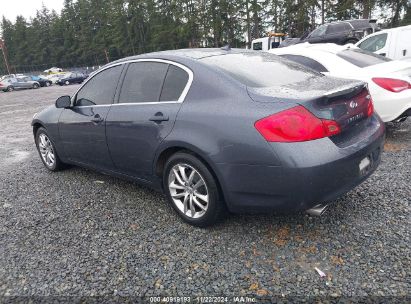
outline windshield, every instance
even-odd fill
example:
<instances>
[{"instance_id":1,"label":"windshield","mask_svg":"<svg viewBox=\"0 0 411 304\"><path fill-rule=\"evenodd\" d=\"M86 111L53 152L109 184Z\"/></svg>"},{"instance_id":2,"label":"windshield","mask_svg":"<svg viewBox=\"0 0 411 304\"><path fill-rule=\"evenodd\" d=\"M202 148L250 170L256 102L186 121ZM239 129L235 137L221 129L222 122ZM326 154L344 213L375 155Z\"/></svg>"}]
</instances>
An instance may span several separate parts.
<instances>
[{"instance_id":1,"label":"windshield","mask_svg":"<svg viewBox=\"0 0 411 304\"><path fill-rule=\"evenodd\" d=\"M347 49L337 53L337 56L351 63L352 64L362 68L386 62L391 61L391 59L360 49Z\"/></svg>"},{"instance_id":2,"label":"windshield","mask_svg":"<svg viewBox=\"0 0 411 304\"><path fill-rule=\"evenodd\" d=\"M199 61L222 70L233 78L245 85L251 87L264 87L279 86L304 81L312 77L320 77L322 75L301 65L268 53L251 52L240 53L206 57Z\"/></svg>"}]
</instances>

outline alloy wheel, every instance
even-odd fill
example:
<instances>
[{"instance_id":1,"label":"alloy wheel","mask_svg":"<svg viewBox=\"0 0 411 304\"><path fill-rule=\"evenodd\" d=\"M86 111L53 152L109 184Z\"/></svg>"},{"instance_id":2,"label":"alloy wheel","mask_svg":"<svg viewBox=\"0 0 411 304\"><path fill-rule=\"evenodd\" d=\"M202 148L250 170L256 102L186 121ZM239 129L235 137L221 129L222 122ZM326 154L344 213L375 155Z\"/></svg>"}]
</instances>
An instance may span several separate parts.
<instances>
[{"instance_id":1,"label":"alloy wheel","mask_svg":"<svg viewBox=\"0 0 411 304\"><path fill-rule=\"evenodd\" d=\"M38 144L40 153L43 160L47 166L51 168L55 163L55 154L53 146L50 140L46 134L43 133L39 135Z\"/></svg>"},{"instance_id":2,"label":"alloy wheel","mask_svg":"<svg viewBox=\"0 0 411 304\"><path fill-rule=\"evenodd\" d=\"M200 218L206 213L209 205L209 193L204 179L196 169L187 164L181 163L174 165L170 171L168 178L168 186L171 197L176 207L186 216L190 218Z\"/></svg>"}]
</instances>

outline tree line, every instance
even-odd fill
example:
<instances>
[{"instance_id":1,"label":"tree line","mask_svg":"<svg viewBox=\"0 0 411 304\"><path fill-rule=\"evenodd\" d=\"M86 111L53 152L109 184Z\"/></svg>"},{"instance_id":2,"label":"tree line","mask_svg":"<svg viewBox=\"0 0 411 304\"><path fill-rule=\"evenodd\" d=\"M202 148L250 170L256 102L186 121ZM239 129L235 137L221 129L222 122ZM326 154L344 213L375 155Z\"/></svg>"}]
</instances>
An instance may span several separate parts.
<instances>
[{"instance_id":1,"label":"tree line","mask_svg":"<svg viewBox=\"0 0 411 304\"><path fill-rule=\"evenodd\" d=\"M44 6L39 9L34 17L28 20L19 15L15 20L9 20L3 17L1 23L1 35L7 50L7 54L12 72L25 72L42 70L52 66L66 67L100 65L125 56L160 50L196 47L218 47L228 43L233 47L244 47L253 39L264 36L267 31L284 32L295 38L322 23L337 20L374 17L384 20L383 27L393 27L401 25L411 24L411 0L227 0L65 0L62 12L50 11ZM0 59L0 74L6 73L4 61Z\"/></svg>"}]
</instances>

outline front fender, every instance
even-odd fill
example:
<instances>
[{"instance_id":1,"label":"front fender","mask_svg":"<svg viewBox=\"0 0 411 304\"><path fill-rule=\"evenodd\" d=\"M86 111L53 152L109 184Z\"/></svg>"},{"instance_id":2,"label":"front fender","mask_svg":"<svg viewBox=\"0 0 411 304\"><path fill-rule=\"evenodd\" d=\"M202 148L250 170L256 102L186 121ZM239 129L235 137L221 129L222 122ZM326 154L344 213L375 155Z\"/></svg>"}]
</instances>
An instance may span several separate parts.
<instances>
[{"instance_id":1,"label":"front fender","mask_svg":"<svg viewBox=\"0 0 411 304\"><path fill-rule=\"evenodd\" d=\"M33 135L38 126L42 126L46 129L49 136L55 146L60 158L65 159L64 151L63 147L62 147L58 128L58 124L60 116L64 109L57 109L53 104L40 112L35 114L31 122L31 126L33 127Z\"/></svg>"}]
</instances>

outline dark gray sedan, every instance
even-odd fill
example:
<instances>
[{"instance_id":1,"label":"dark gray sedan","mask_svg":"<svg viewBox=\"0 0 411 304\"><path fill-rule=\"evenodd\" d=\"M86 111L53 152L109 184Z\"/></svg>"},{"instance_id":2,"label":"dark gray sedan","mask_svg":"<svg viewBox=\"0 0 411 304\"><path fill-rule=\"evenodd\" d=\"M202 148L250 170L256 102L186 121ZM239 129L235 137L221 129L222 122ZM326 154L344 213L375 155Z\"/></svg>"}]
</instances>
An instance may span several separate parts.
<instances>
[{"instance_id":1,"label":"dark gray sedan","mask_svg":"<svg viewBox=\"0 0 411 304\"><path fill-rule=\"evenodd\" d=\"M330 201L342 195L366 179L378 167L384 136L384 125L373 109L372 101L365 84L357 81L330 78L271 54L243 50L203 49L192 49L154 53L126 58L109 64L92 75L74 95L61 97L51 106L36 115L32 122L36 145L44 165L51 171L60 170L66 164L78 165L139 182L164 192L172 206L183 219L192 225L205 226L212 224L228 210L233 212L290 211L307 210L313 214L321 214Z\"/></svg>"}]
</instances>

